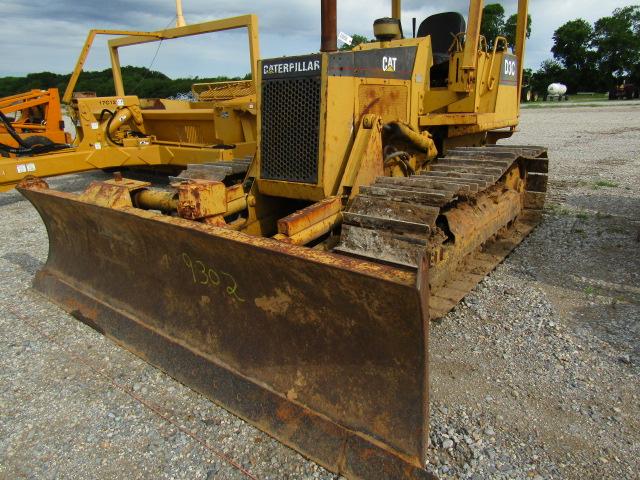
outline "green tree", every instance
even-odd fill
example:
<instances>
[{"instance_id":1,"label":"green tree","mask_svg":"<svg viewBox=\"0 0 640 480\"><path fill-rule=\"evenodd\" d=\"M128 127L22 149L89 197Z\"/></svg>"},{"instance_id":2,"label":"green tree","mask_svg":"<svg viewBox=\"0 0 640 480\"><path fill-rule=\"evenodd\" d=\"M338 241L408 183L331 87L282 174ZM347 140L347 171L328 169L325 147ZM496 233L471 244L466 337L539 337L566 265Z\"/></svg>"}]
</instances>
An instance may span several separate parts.
<instances>
[{"instance_id":1,"label":"green tree","mask_svg":"<svg viewBox=\"0 0 640 480\"><path fill-rule=\"evenodd\" d=\"M490 47L492 46L496 38L497 37L503 35L505 30L505 11L501 4L494 3L492 4L487 4L483 9L483 13L481 27L481 32L485 37Z\"/></svg>"},{"instance_id":2,"label":"green tree","mask_svg":"<svg viewBox=\"0 0 640 480\"><path fill-rule=\"evenodd\" d=\"M515 50L516 37L517 27L517 14L512 14L507 20L504 25L503 31L503 35L508 39L509 47L513 50ZM532 20L531 15L528 14L526 38L530 38L532 27Z\"/></svg>"},{"instance_id":3,"label":"green tree","mask_svg":"<svg viewBox=\"0 0 640 480\"><path fill-rule=\"evenodd\" d=\"M554 32L553 38L554 44L551 50L555 59L563 64L568 69L573 68L579 70L583 68L592 58L590 48L593 32L592 26L586 21L582 19L578 19L567 22Z\"/></svg>"},{"instance_id":4,"label":"green tree","mask_svg":"<svg viewBox=\"0 0 640 480\"><path fill-rule=\"evenodd\" d=\"M599 19L594 26L591 45L596 49L600 71L607 79L611 83L616 79L623 77L635 70L635 66L640 62L640 4L616 9L611 16Z\"/></svg>"},{"instance_id":5,"label":"green tree","mask_svg":"<svg viewBox=\"0 0 640 480\"><path fill-rule=\"evenodd\" d=\"M632 68L629 77L631 82L635 85L640 85L640 63L638 63L633 67Z\"/></svg>"},{"instance_id":6,"label":"green tree","mask_svg":"<svg viewBox=\"0 0 640 480\"><path fill-rule=\"evenodd\" d=\"M516 42L517 22L518 19L517 14L510 15L505 22L505 11L502 5L495 3L485 5L483 12L483 16L481 26L481 32L485 37L488 43L489 48L493 47L495 40L498 36L506 37L510 48L514 51ZM532 18L528 14L527 31L527 38L531 36L532 22Z\"/></svg>"},{"instance_id":7,"label":"green tree","mask_svg":"<svg viewBox=\"0 0 640 480\"><path fill-rule=\"evenodd\" d=\"M554 60L549 59L544 61L543 61L540 67L531 77L530 84L533 90L534 91L542 95L546 95L548 86L552 83L557 82L563 82L564 84L566 71L561 64Z\"/></svg>"},{"instance_id":8,"label":"green tree","mask_svg":"<svg viewBox=\"0 0 640 480\"><path fill-rule=\"evenodd\" d=\"M191 91L191 84L197 82L218 82L232 80L239 80L239 78L218 77L208 78L184 78L172 79L160 72L150 70L143 67L126 66L121 69L126 93L144 98L164 98L174 96L179 93L185 93ZM62 95L70 78L70 74L65 75L48 72L40 72L26 75L25 77L8 77L0 78L0 98L34 89L58 88ZM107 69L100 71L87 71L82 73L74 91L88 91L95 92L97 96L111 96L115 94L111 69ZM249 80L250 75L244 77Z\"/></svg>"},{"instance_id":9,"label":"green tree","mask_svg":"<svg viewBox=\"0 0 640 480\"><path fill-rule=\"evenodd\" d=\"M369 41L370 40L366 37L358 34L353 34L352 37L353 41L352 41L351 45L344 43L339 49L339 50L344 51L349 51L353 49L354 47L363 43L368 43Z\"/></svg>"},{"instance_id":10,"label":"green tree","mask_svg":"<svg viewBox=\"0 0 640 480\"><path fill-rule=\"evenodd\" d=\"M598 71L597 55L591 46L593 37L593 28L588 22L582 19L576 19L566 23L554 31L552 52L555 59L565 67L565 82L570 92L581 91L596 91L606 89L606 85Z\"/></svg>"}]
</instances>

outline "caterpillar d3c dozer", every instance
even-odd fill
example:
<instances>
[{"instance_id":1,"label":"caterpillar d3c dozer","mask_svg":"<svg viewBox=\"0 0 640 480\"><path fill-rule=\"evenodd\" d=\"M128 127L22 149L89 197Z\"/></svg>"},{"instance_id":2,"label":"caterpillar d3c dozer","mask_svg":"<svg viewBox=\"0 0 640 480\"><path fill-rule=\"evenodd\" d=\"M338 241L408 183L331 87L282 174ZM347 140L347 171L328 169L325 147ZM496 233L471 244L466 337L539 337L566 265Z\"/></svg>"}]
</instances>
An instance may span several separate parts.
<instances>
[{"instance_id":1,"label":"caterpillar d3c dozer","mask_svg":"<svg viewBox=\"0 0 640 480\"><path fill-rule=\"evenodd\" d=\"M207 169L209 177L220 179L227 178L227 184L242 180L256 149L256 67L259 56L258 23L254 14L176 27L154 32L139 32L116 30L90 30L63 98L63 103L69 105L69 113L76 127L77 135L72 145L55 145L56 152L46 153L54 148L20 149L27 158L0 159L0 192L11 189L23 179L30 176L45 177L98 169L131 169L163 175L176 174L192 165ZM198 84L201 90L206 87L208 91L197 95L195 102L163 99L142 99L125 93L119 58L119 48L228 30L232 29L247 29L252 76L252 80L224 82L213 84ZM116 95L112 97L73 97L74 89L96 35L118 36L108 42Z\"/></svg>"},{"instance_id":2,"label":"caterpillar d3c dozer","mask_svg":"<svg viewBox=\"0 0 640 480\"><path fill-rule=\"evenodd\" d=\"M495 146L495 142L514 133L518 120L528 1L520 0L515 55L502 37L490 48L479 33L483 1L470 0L468 22L456 12L427 17L414 38L402 38L399 0L392 3L392 17L375 21L376 42L360 45L349 52L336 52L336 0L322 1L323 46L319 54L264 60L259 63L258 151L243 182L229 187L203 177L177 178L170 188L154 188L146 183L124 178L92 183L80 196L50 190L43 181L24 182L20 189L39 212L49 232L49 260L35 278L35 288L81 320L244 419L332 471L354 478L431 478L424 465L428 440L429 320L444 315L528 234L540 217L546 186L546 149L533 146Z\"/></svg>"}]
</instances>

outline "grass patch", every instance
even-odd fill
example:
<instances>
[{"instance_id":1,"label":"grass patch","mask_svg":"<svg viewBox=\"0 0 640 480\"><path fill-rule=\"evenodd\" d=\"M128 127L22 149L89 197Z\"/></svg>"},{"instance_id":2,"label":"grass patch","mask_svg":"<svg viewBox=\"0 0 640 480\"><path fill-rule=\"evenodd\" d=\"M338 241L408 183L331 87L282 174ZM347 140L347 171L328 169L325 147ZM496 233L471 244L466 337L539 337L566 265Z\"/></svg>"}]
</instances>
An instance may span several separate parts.
<instances>
[{"instance_id":1,"label":"grass patch","mask_svg":"<svg viewBox=\"0 0 640 480\"><path fill-rule=\"evenodd\" d=\"M570 105L574 103L578 103L582 104L585 103L609 101L608 98L608 94L604 93L580 93L569 95L569 101L559 101L556 99L544 101L544 97L539 97L538 102L523 102L522 106L530 107Z\"/></svg>"},{"instance_id":2,"label":"grass patch","mask_svg":"<svg viewBox=\"0 0 640 480\"><path fill-rule=\"evenodd\" d=\"M607 100L608 102L608 93L579 93L574 95L570 95L570 101L577 102L602 101Z\"/></svg>"},{"instance_id":3,"label":"grass patch","mask_svg":"<svg viewBox=\"0 0 640 480\"><path fill-rule=\"evenodd\" d=\"M569 209L561 205L552 203L548 203L545 207L546 210L557 215L564 216L571 215L572 211Z\"/></svg>"},{"instance_id":4,"label":"grass patch","mask_svg":"<svg viewBox=\"0 0 640 480\"><path fill-rule=\"evenodd\" d=\"M572 209L566 207L562 205L550 203L545 206L545 209L549 212L555 214L559 216L572 216L578 219L583 220L587 220L590 215L588 212L583 211L579 211Z\"/></svg>"},{"instance_id":5,"label":"grass patch","mask_svg":"<svg viewBox=\"0 0 640 480\"><path fill-rule=\"evenodd\" d=\"M575 96L570 98L570 100L566 102L548 101L546 102L542 101L527 103L521 103L521 109L554 108L583 108L587 107L591 108L614 107L619 107L627 105L629 101L610 101L606 98L592 98L575 100ZM638 105L635 103L631 105Z\"/></svg>"},{"instance_id":6,"label":"grass patch","mask_svg":"<svg viewBox=\"0 0 640 480\"><path fill-rule=\"evenodd\" d=\"M619 186L619 184L613 181L602 179L604 180L598 180L594 182L593 181L592 187L593 189L606 188L615 188Z\"/></svg>"}]
</instances>

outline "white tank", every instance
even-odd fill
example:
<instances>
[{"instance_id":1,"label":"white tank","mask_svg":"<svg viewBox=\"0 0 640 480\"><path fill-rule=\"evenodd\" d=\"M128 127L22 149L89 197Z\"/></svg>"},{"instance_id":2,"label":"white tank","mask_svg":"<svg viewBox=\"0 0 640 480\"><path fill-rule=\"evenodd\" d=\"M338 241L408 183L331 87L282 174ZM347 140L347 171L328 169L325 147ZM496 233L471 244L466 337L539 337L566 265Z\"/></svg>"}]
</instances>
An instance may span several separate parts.
<instances>
[{"instance_id":1,"label":"white tank","mask_svg":"<svg viewBox=\"0 0 640 480\"><path fill-rule=\"evenodd\" d=\"M562 96L566 94L567 90L567 86L563 84L559 83L553 83L549 85L547 90L549 95L554 96Z\"/></svg>"}]
</instances>

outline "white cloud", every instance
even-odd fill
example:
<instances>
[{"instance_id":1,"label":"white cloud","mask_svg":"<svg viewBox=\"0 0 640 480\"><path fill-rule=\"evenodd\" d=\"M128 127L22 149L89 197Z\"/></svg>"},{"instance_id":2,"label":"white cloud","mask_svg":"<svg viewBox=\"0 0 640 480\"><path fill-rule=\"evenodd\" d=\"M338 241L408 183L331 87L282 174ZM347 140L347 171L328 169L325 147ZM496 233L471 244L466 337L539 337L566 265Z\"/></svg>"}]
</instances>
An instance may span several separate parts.
<instances>
[{"instance_id":1,"label":"white cloud","mask_svg":"<svg viewBox=\"0 0 640 480\"><path fill-rule=\"evenodd\" d=\"M173 0L138 0L134 2L123 0L63 0L52 2L48 0L1 0L0 16L3 20L3 52L0 76L16 75L45 70L66 74L72 70L89 28L114 28L140 30L155 30L168 26L175 14ZM229 0L184 0L184 14L189 23L255 12L259 16L262 57L298 54L316 51L320 43L320 2L316 0L261 0L257 1ZM243 75L249 70L246 40L241 32L214 34L200 38L193 38L163 43L153 68L173 76ZM590 21L611 13L613 9L628 4L630 0L567 0L561 3L549 0L530 1L530 12L533 18L533 32L527 48L527 66L537 67L543 59L550 58L553 31L567 21L579 16ZM391 2L387 0L338 0L338 28L343 31L371 36L371 26L375 18L389 15ZM459 11L466 15L468 2L464 0L429 2L422 0L404 0L403 5L403 23L406 34L410 33L412 17L423 18L438 11ZM144 46L122 51L123 63L148 67L155 52L155 46ZM86 69L103 69L109 66L104 39L96 41ZM501 1L509 15L517 9L517 0Z\"/></svg>"}]
</instances>

